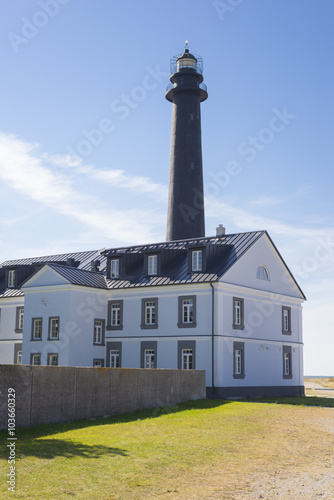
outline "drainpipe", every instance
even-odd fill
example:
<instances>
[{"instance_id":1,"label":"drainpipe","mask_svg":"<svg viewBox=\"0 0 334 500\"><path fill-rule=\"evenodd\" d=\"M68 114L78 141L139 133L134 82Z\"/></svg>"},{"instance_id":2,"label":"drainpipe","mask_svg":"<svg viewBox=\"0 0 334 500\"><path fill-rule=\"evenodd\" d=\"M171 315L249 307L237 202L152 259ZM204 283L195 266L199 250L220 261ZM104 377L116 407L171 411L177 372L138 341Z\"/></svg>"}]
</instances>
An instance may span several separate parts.
<instances>
[{"instance_id":1,"label":"drainpipe","mask_svg":"<svg viewBox=\"0 0 334 500\"><path fill-rule=\"evenodd\" d=\"M215 322L214 313L214 287L211 281L210 284L212 291L212 330L211 334L212 346L212 387L211 391L213 394L215 390L214 375L214 370L215 366L214 364L215 360L214 353L214 320Z\"/></svg>"}]
</instances>

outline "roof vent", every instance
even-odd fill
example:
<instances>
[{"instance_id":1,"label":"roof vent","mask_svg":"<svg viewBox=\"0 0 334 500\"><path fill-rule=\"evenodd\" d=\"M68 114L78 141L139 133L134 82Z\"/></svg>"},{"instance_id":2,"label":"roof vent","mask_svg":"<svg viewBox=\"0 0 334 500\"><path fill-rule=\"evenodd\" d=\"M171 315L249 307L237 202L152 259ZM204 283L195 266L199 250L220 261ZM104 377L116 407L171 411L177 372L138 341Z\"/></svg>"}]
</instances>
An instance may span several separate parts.
<instances>
[{"instance_id":1,"label":"roof vent","mask_svg":"<svg viewBox=\"0 0 334 500\"><path fill-rule=\"evenodd\" d=\"M225 227L221 224L220 223L216 229L216 236L219 237L224 236L226 232L226 231Z\"/></svg>"},{"instance_id":2,"label":"roof vent","mask_svg":"<svg viewBox=\"0 0 334 500\"><path fill-rule=\"evenodd\" d=\"M97 272L99 271L100 261L98 260L94 260L92 261L91 262L91 271Z\"/></svg>"}]
</instances>

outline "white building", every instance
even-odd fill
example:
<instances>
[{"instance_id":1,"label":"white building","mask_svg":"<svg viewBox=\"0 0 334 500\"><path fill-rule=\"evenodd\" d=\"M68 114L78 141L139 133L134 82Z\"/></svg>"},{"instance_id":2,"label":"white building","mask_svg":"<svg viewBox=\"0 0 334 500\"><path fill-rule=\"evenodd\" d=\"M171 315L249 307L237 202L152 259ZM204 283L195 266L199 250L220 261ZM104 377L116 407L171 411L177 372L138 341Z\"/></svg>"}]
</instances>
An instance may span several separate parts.
<instances>
[{"instance_id":1,"label":"white building","mask_svg":"<svg viewBox=\"0 0 334 500\"><path fill-rule=\"evenodd\" d=\"M1 299L1 362L13 362L14 348L21 342L16 336L23 329L22 362L26 364L57 364L63 366L105 366L110 367L202 369L206 371L208 394L225 397L303 394L303 378L302 303L305 297L267 233L263 231L106 250L100 256L101 270L97 270L97 253L92 251L94 271L88 271L87 253L80 254L86 257L85 265L79 263L80 253L64 264L64 255L57 259L63 264L51 262L39 267L23 284L19 296L9 297L8 287ZM18 271L22 261L11 261L11 270ZM21 310L24 306L24 320Z\"/></svg>"},{"instance_id":2,"label":"white building","mask_svg":"<svg viewBox=\"0 0 334 500\"><path fill-rule=\"evenodd\" d=\"M200 103L209 97L203 79L202 59L191 54L186 46L183 54L171 60L171 82L167 88L166 97L173 105L173 114L167 236L165 243L53 256L4 262L0 268L0 363L46 364L68 366L201 369L206 371L208 395L225 397L287 395L303 395L303 376L302 303L305 297L267 233L263 231L228 235L220 226L215 237L205 237L201 140Z\"/></svg>"}]
</instances>

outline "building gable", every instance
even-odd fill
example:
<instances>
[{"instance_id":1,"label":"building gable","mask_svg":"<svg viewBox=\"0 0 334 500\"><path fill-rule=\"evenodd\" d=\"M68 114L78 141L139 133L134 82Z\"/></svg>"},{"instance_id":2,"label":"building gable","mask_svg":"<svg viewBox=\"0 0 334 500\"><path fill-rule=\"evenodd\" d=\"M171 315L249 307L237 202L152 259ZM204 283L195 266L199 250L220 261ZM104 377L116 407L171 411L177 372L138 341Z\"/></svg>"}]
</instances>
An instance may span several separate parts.
<instances>
[{"instance_id":1,"label":"building gable","mask_svg":"<svg viewBox=\"0 0 334 500\"><path fill-rule=\"evenodd\" d=\"M220 281L243 286L254 289L259 289L264 291L273 292L294 297L305 300L305 297L284 261L267 233L264 233L247 251L241 258L237 260L229 270L224 275Z\"/></svg>"},{"instance_id":2,"label":"building gable","mask_svg":"<svg viewBox=\"0 0 334 500\"><path fill-rule=\"evenodd\" d=\"M25 289L36 287L46 286L65 285L69 285L69 280L62 276L48 265L44 265L44 266L29 278L22 286L22 290L25 291Z\"/></svg>"}]
</instances>

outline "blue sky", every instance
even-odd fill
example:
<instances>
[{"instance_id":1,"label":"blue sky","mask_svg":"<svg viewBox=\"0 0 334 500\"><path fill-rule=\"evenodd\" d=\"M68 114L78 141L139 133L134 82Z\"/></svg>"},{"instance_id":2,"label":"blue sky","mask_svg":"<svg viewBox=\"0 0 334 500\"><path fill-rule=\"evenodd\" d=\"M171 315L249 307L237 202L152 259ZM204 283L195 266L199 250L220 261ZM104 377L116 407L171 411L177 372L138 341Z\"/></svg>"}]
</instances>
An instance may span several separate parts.
<instances>
[{"instance_id":1,"label":"blue sky","mask_svg":"<svg viewBox=\"0 0 334 500\"><path fill-rule=\"evenodd\" d=\"M167 4L151 0L120 2L79 0L19 0L3 5L0 20L2 70L0 80L0 192L1 201L0 236L0 263L7 259L159 241L165 240L172 105L163 98L169 79L169 59L182 52L187 39L191 52L202 55L204 62L204 82L208 85L209 98L202 106L202 126L204 181L206 197L206 235L214 235L217 224L224 223L228 233L267 229L309 300L304 307L305 374L334 375L334 330L331 316L334 278L333 177L334 95L333 91L334 5L331 0L312 1L308 0L170 0Z\"/></svg>"}]
</instances>

